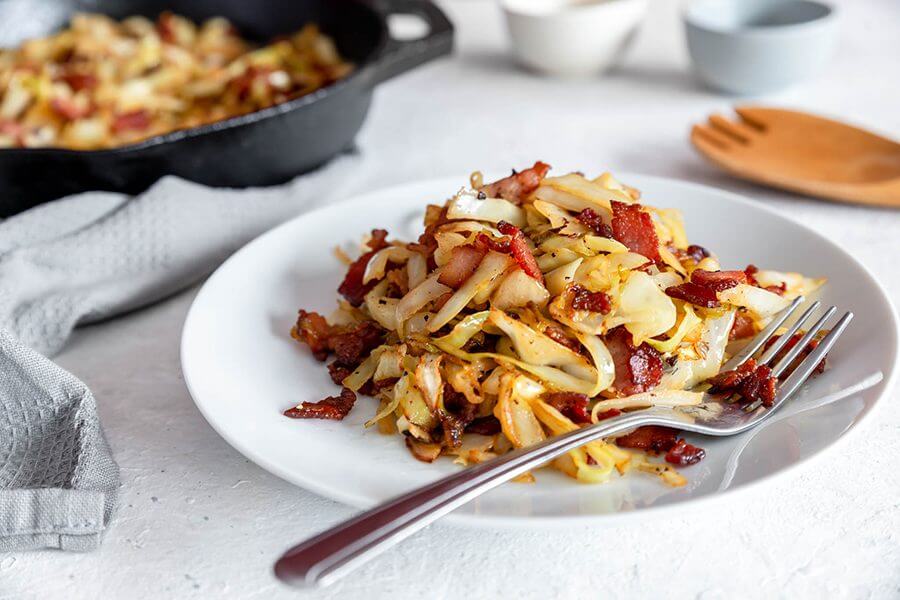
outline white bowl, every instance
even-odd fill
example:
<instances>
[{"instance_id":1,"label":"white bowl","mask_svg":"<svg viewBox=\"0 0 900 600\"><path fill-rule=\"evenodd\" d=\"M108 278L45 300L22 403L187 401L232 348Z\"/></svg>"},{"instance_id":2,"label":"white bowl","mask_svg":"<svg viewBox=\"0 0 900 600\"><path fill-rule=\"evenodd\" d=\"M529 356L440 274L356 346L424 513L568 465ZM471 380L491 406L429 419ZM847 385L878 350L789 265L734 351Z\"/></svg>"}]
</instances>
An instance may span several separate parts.
<instances>
[{"instance_id":1,"label":"white bowl","mask_svg":"<svg viewBox=\"0 0 900 600\"><path fill-rule=\"evenodd\" d=\"M501 0L515 55L522 64L529 68L551 75L573 77L592 75L602 72L613 66L622 55L647 10L647 0Z\"/></svg>"},{"instance_id":2,"label":"white bowl","mask_svg":"<svg viewBox=\"0 0 900 600\"><path fill-rule=\"evenodd\" d=\"M694 0L684 13L689 51L696 71L701 79L710 86L730 93L745 95L776 91L809 77L822 70L833 54L837 38L837 21L834 8L826 4L810 0Z\"/></svg>"}]
</instances>

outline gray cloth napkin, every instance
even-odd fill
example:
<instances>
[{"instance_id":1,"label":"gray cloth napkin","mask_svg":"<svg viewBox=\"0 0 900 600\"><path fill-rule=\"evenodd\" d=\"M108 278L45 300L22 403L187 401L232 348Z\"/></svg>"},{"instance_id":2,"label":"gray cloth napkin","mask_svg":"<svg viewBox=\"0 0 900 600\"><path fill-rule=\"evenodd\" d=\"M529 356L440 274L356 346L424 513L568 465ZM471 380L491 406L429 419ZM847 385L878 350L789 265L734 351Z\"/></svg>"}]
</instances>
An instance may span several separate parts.
<instances>
[{"instance_id":1,"label":"gray cloth napkin","mask_svg":"<svg viewBox=\"0 0 900 600\"><path fill-rule=\"evenodd\" d=\"M0 331L0 551L12 551L47 547L68 550L88 550L96 547L113 514L119 481L119 472L102 433L93 396L86 386L74 376L20 343L7 333Z\"/></svg>"},{"instance_id":2,"label":"gray cloth napkin","mask_svg":"<svg viewBox=\"0 0 900 600\"><path fill-rule=\"evenodd\" d=\"M53 547L68 550L94 549L113 513L119 480L118 468L103 437L93 396L80 380L37 353L52 356L60 350L76 325L98 321L154 302L196 283L251 238L294 215L345 193L358 157L343 156L329 166L283 186L261 189L235 190L213 189L172 177L162 179L148 191L134 198L114 193L85 193L40 206L0 222L0 551Z\"/></svg>"},{"instance_id":3,"label":"gray cloth napkin","mask_svg":"<svg viewBox=\"0 0 900 600\"><path fill-rule=\"evenodd\" d=\"M243 190L227 190L210 188L173 177L164 178L142 195L132 198L120 194L89 192L42 205L0 223L0 329L5 329L42 354L52 356L60 350L75 325L98 321L156 301L197 282L243 244L267 229L304 210L338 196L349 183L356 156L343 156L327 167L280 187Z\"/></svg>"}]
</instances>

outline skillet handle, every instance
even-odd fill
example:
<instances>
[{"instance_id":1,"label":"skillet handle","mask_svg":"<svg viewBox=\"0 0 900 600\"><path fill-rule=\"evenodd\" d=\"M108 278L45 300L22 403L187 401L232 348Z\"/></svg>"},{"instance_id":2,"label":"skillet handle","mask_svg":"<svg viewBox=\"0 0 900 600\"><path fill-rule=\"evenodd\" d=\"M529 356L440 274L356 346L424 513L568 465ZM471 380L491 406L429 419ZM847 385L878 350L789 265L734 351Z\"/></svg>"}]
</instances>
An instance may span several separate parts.
<instances>
[{"instance_id":1,"label":"skillet handle","mask_svg":"<svg viewBox=\"0 0 900 600\"><path fill-rule=\"evenodd\" d=\"M413 14L423 19L429 27L428 33L421 39L403 41L389 38L374 64L376 83L387 80L441 56L449 54L452 50L454 28L444 13L434 4L427 0L371 0L370 5L386 20L390 14Z\"/></svg>"}]
</instances>

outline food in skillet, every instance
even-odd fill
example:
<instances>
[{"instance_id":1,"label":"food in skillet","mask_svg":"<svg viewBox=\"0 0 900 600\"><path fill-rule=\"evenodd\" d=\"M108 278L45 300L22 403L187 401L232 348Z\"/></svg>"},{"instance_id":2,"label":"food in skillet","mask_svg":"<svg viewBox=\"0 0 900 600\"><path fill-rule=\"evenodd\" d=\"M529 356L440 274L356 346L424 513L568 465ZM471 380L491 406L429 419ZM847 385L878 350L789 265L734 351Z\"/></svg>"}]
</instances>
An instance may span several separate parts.
<instances>
[{"instance_id":1,"label":"food in skillet","mask_svg":"<svg viewBox=\"0 0 900 600\"><path fill-rule=\"evenodd\" d=\"M549 166L538 161L533 167L486 185L479 174L443 206L428 206L424 232L414 244L389 239L386 230L373 230L359 258L352 260L340 288L339 309L329 318L302 309L291 334L323 361L335 355L327 370L343 391L319 402L304 402L284 412L288 417L342 419L352 409L358 393L374 397L379 403L367 425L388 433L401 433L414 457L429 463L443 454L467 465L621 413L656 406L679 407L688 414L699 407L705 389L729 398L731 410L754 410L773 403L776 382L768 368L749 361L737 371L718 373L736 343L753 336L797 295L809 293L824 283L795 273L758 270L723 271L711 252L687 240L680 211L644 205L638 191L605 174L592 180L578 173L548 178ZM705 452L683 440L675 429L645 426L614 439L590 443L553 462L553 466L582 482L601 482L632 469L656 474L673 486L686 481L673 467L695 464Z\"/></svg>"},{"instance_id":2,"label":"food in skillet","mask_svg":"<svg viewBox=\"0 0 900 600\"><path fill-rule=\"evenodd\" d=\"M26 41L19 48L0 50L0 147L60 147L85 150L122 146L165 133L231 118L308 94L349 74L353 67L338 54L334 42L311 23L296 33L259 48L242 39L235 28L225 18L212 18L199 25L166 11L154 22L138 15L118 22L99 14L75 14L68 28L48 37Z\"/></svg>"}]
</instances>

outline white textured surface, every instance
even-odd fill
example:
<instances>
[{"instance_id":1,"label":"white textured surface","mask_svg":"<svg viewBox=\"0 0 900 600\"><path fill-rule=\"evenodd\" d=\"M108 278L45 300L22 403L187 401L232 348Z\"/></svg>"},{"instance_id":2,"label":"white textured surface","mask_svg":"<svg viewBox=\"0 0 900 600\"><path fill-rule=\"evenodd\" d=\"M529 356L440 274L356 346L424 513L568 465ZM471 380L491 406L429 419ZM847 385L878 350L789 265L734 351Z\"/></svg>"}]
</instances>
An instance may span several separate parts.
<instances>
[{"instance_id":1,"label":"white textured surface","mask_svg":"<svg viewBox=\"0 0 900 600\"><path fill-rule=\"evenodd\" d=\"M621 598L897 598L900 594L900 416L896 389L866 431L798 476L759 491L679 516L628 527L562 531L557 534L459 529L440 525L427 530L328 591L294 593L270 577L270 564L284 548L315 531L349 516L352 510L286 484L248 462L217 437L194 408L181 379L177 355L180 329L192 293L188 293L136 314L80 330L58 361L90 385L125 481L118 518L99 551L82 555L47 552L0 556L0 598L277 598L284 597L373 598L588 597ZM358 142L365 159L352 177L355 191L423 178L510 167L540 158L556 166L638 171L699 181L748 194L816 227L853 251L879 277L895 299L900 293L896 256L900 246L900 213L825 204L734 182L704 164L686 144L688 125L715 110L726 110L731 101L699 89L688 74L674 3L654 0L653 13L624 69L602 81L558 82L536 78L513 68L503 49L504 35L496 6L481 0L447 5L458 27L459 51L453 60L436 64L382 87ZM807 85L763 101L840 116L900 138L900 90L896 81L900 4L875 0L842 1L844 23L839 55L827 73Z\"/></svg>"}]
</instances>

